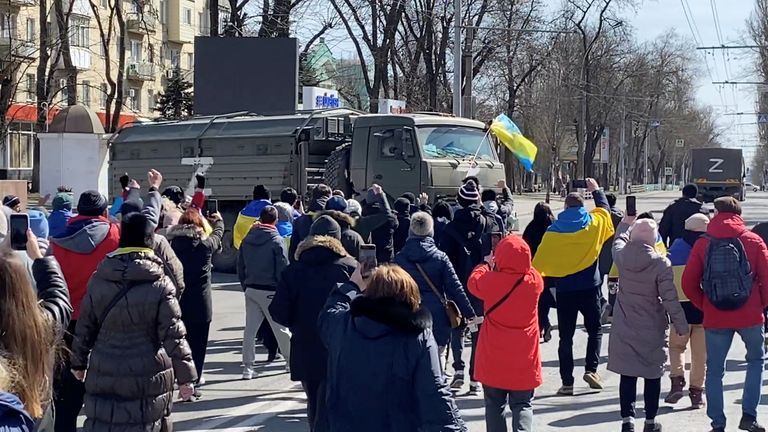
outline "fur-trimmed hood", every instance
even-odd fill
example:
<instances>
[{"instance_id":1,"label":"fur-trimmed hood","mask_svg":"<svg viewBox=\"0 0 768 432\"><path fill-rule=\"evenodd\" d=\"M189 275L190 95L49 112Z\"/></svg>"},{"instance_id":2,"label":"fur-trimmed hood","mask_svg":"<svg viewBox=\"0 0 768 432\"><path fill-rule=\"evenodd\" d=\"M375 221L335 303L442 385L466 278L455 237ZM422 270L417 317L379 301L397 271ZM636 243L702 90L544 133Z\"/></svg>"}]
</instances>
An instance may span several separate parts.
<instances>
[{"instance_id":1,"label":"fur-trimmed hood","mask_svg":"<svg viewBox=\"0 0 768 432\"><path fill-rule=\"evenodd\" d=\"M205 240L207 236L202 228L190 224L188 225L175 225L170 227L166 230L164 235L169 242L177 238L186 237L195 240Z\"/></svg>"},{"instance_id":2,"label":"fur-trimmed hood","mask_svg":"<svg viewBox=\"0 0 768 432\"><path fill-rule=\"evenodd\" d=\"M420 334L432 327L432 318L430 312L426 308L422 307L414 311L406 304L390 298L371 299L363 295L354 299L350 306L350 312L355 321L355 328L367 337L373 339L381 337L394 331L399 333L414 334ZM366 322L368 320L374 322Z\"/></svg>"},{"instance_id":3,"label":"fur-trimmed hood","mask_svg":"<svg viewBox=\"0 0 768 432\"><path fill-rule=\"evenodd\" d=\"M333 210L326 210L317 214L316 218L320 216L327 215L333 219L339 224L342 229L347 229L352 228L356 225L356 220L348 214L339 211Z\"/></svg>"},{"instance_id":4,"label":"fur-trimmed hood","mask_svg":"<svg viewBox=\"0 0 768 432\"><path fill-rule=\"evenodd\" d=\"M340 241L330 236L310 236L301 242L298 246L295 255L296 261L301 260L303 255L306 255L304 259L309 259L313 261L324 257L333 256L333 259L349 256ZM311 259L307 257L311 255Z\"/></svg>"}]
</instances>

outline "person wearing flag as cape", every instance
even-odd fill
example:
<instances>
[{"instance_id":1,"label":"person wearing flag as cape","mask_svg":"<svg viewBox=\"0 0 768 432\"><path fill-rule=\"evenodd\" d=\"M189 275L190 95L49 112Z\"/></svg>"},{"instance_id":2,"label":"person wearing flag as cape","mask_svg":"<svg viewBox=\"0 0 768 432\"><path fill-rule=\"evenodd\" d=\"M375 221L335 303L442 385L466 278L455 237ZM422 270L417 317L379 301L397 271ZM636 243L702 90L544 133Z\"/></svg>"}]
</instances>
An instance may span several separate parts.
<instances>
[{"instance_id":1,"label":"person wearing flag as cape","mask_svg":"<svg viewBox=\"0 0 768 432\"><path fill-rule=\"evenodd\" d=\"M583 197L577 193L571 193L566 197L564 210L546 232L534 258L533 265L542 275L553 278L558 305L559 345L558 352L562 385L558 391L559 395L570 396L574 394L574 378L573 339L579 312L583 315L588 337L584 381L593 389L602 389L602 380L597 372L602 338L600 292L602 283L598 267L599 255L604 243L615 234L605 194L594 179L587 178L587 189L592 195L596 208L590 211L585 210Z\"/></svg>"}]
</instances>

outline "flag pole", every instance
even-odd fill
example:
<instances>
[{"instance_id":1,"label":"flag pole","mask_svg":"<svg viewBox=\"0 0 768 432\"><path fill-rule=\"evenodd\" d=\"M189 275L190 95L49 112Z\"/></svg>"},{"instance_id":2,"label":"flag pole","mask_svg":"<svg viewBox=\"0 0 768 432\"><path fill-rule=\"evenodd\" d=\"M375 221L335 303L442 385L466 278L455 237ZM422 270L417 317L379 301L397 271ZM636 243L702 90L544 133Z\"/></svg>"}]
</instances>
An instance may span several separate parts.
<instances>
[{"instance_id":1,"label":"flag pole","mask_svg":"<svg viewBox=\"0 0 768 432\"><path fill-rule=\"evenodd\" d=\"M478 146L475 153L471 159L473 164L476 159L477 155L478 155L484 141L488 138L491 131L490 127L489 127L486 133L481 141Z\"/></svg>"}]
</instances>

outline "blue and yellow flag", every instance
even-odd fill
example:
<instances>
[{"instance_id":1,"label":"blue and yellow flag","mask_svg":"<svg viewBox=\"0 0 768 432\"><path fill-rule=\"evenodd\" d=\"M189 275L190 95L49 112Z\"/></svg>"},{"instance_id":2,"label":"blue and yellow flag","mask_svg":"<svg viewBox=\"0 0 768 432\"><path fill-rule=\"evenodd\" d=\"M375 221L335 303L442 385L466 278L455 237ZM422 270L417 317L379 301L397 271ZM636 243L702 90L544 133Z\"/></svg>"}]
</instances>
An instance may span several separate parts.
<instances>
[{"instance_id":1,"label":"blue and yellow flag","mask_svg":"<svg viewBox=\"0 0 768 432\"><path fill-rule=\"evenodd\" d=\"M501 114L495 118L490 127L490 129L496 136L521 162L527 171L533 171L532 167L536 157L538 149L532 142L525 137L515 123L505 114Z\"/></svg>"}]
</instances>

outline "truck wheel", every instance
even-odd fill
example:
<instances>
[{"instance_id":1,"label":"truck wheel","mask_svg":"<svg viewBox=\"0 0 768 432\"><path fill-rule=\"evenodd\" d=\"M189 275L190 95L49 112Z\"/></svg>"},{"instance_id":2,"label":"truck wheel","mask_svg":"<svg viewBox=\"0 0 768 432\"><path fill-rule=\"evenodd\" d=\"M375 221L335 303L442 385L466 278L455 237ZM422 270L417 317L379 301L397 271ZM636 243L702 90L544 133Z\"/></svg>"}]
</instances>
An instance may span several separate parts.
<instances>
[{"instance_id":1,"label":"truck wheel","mask_svg":"<svg viewBox=\"0 0 768 432\"><path fill-rule=\"evenodd\" d=\"M241 207L239 202L232 205L224 204L220 206L220 212L224 220L225 226L225 231L222 240L222 250L212 256L212 263L216 272L227 273L231 274L236 273L237 257L237 249L234 248L233 241L233 229Z\"/></svg>"},{"instance_id":2,"label":"truck wheel","mask_svg":"<svg viewBox=\"0 0 768 432\"><path fill-rule=\"evenodd\" d=\"M337 189L343 191L347 198L353 198L354 189L350 179L350 172L349 167L350 163L351 143L347 143L335 149L329 156L326 163L323 180L332 189Z\"/></svg>"}]
</instances>

